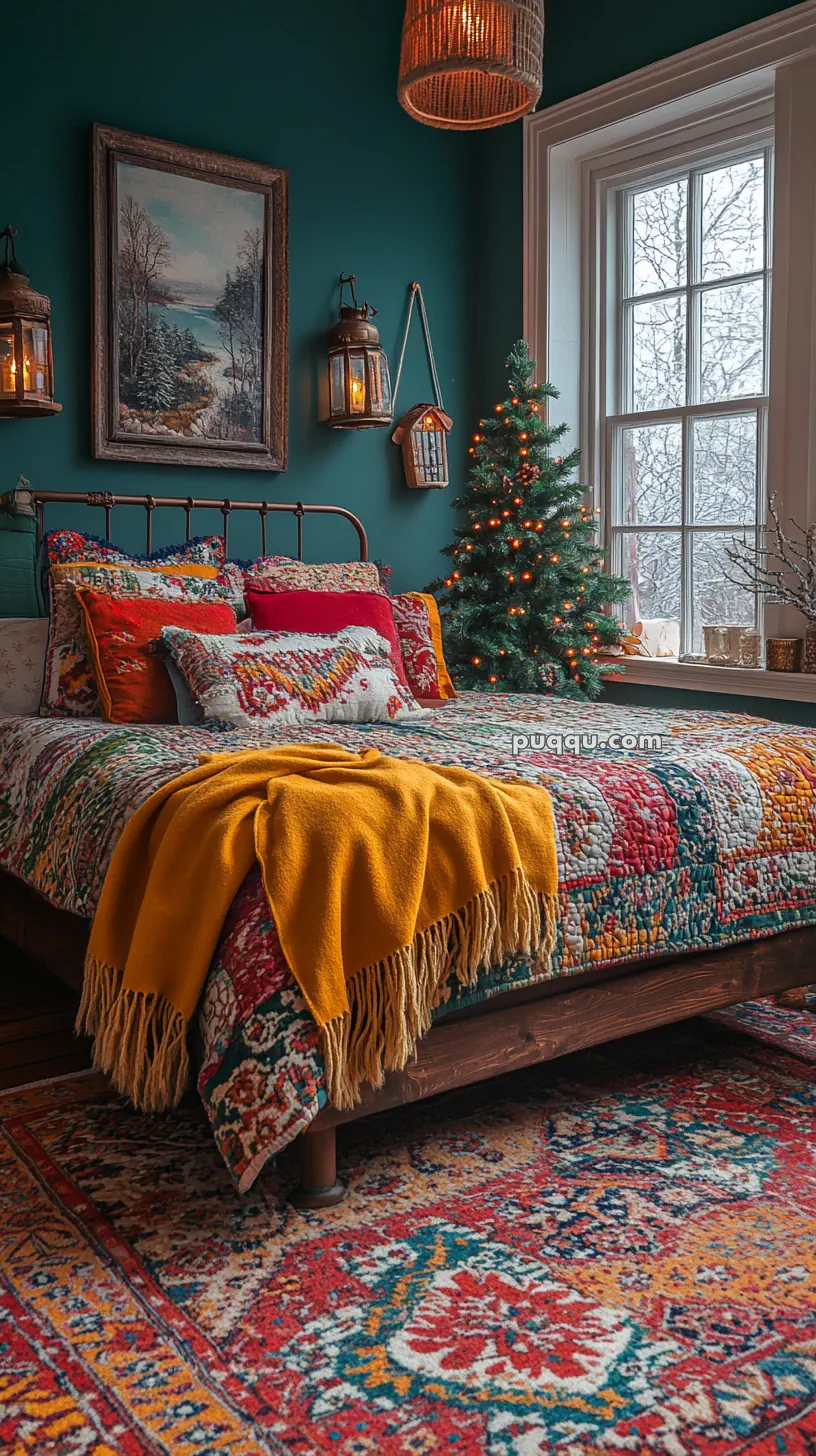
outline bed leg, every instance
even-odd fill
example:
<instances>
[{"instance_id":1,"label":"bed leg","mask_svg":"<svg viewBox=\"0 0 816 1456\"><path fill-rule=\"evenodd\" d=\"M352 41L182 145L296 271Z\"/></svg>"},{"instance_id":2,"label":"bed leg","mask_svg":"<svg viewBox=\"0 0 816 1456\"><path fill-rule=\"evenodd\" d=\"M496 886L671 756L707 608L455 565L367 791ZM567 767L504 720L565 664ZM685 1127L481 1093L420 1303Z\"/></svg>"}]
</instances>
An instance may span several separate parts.
<instances>
[{"instance_id":1,"label":"bed leg","mask_svg":"<svg viewBox=\"0 0 816 1456\"><path fill-rule=\"evenodd\" d=\"M345 1185L338 1180L336 1169L336 1131L335 1127L315 1131L307 1130L300 1135L297 1141L300 1158L300 1182L289 1199L295 1207L305 1209L321 1209L333 1207L344 1199L346 1191Z\"/></svg>"}]
</instances>

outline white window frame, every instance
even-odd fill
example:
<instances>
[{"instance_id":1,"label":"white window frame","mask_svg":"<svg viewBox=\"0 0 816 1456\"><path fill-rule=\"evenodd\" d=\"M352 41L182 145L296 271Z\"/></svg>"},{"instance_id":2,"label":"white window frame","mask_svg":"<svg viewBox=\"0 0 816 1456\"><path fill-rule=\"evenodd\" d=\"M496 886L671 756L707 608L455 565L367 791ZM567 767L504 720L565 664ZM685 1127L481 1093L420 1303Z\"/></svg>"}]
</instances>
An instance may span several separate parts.
<instances>
[{"instance_id":1,"label":"white window frame","mask_svg":"<svg viewBox=\"0 0 816 1456\"><path fill-rule=\"evenodd\" d=\"M561 391L560 417L571 422L571 443L583 446L582 473L599 507L602 539L609 544L608 431L604 422L614 408L614 373L602 344L616 305L617 278L608 261L618 251L600 246L610 220L610 197L639 173L646 177L674 162L683 169L723 148L751 147L774 139L773 262L768 395L758 398L767 409L767 492L777 490L783 512L804 524L816 521L816 147L816 0L809 1L528 118L525 123L525 331L543 379L548 374ZM639 658L625 661L628 680L725 692L816 701L816 677ZM765 632L803 634L802 617L788 609L766 608ZM747 401L731 401L730 413Z\"/></svg>"},{"instance_id":2,"label":"white window frame","mask_svg":"<svg viewBox=\"0 0 816 1456\"><path fill-rule=\"evenodd\" d=\"M675 421L682 425L682 514L679 526L638 525L638 533L680 531L683 611L681 625L681 658L692 653L692 559L689 544L694 532L748 528L757 544L757 524L764 519L767 496L767 434L772 258L773 122L772 99L768 98L766 122L758 115L755 126L743 122L708 141L698 133L691 151L674 143L663 160L638 165L611 185L607 178L597 180L598 247L608 249L600 270L609 281L607 305L600 308L597 323L597 345L605 371L607 407L603 412L599 450L599 492L608 545L612 548L612 569L621 572L617 541L632 531L614 509L615 437L622 428ZM718 163L763 155L765 166L765 250L761 269L708 282L693 281L696 270L692 263L691 281L660 293L623 297L624 273L630 268L631 198L638 184L667 182L688 175L692 195L705 172ZM691 381L699 366L699 299L709 289L754 279L763 280L764 351L763 388L760 394L707 403L695 399ZM757 466L755 508L751 522L693 523L691 508L693 484L693 422L702 417L753 415L757 421ZM636 412L622 408L631 389L628 332L623 320L625 308L674 293L685 298L687 397L690 403ZM689 255L695 252L692 221L699 204L699 194L688 218ZM762 629L762 599L758 600L756 622Z\"/></svg>"}]
</instances>

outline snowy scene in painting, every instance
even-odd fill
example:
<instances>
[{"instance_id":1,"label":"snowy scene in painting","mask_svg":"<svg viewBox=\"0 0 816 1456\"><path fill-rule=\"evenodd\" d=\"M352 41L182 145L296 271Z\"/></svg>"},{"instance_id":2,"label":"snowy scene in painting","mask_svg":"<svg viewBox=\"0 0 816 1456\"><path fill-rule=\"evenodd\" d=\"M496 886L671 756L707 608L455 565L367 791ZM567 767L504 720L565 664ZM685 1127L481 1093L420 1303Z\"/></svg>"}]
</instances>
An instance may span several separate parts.
<instances>
[{"instance_id":1,"label":"snowy scene in painting","mask_svg":"<svg viewBox=\"0 0 816 1456\"><path fill-rule=\"evenodd\" d=\"M264 195L147 167L119 162L117 166L117 250L116 311L118 342L119 428L129 434L183 438L187 441L262 443L263 375L262 294L263 290Z\"/></svg>"}]
</instances>

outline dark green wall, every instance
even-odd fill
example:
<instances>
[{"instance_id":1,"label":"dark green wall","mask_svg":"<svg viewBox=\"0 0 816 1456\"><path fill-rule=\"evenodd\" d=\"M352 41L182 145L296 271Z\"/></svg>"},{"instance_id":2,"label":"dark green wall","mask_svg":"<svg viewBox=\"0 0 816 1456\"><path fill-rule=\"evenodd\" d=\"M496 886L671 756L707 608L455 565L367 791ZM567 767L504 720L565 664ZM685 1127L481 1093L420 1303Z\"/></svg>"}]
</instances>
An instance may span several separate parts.
<instances>
[{"instance_id":1,"label":"dark green wall","mask_svg":"<svg viewBox=\"0 0 816 1456\"><path fill-rule=\"evenodd\" d=\"M610 702L646 707L682 708L705 711L717 710L761 716L778 721L816 727L816 704L732 694L717 694L705 692L690 692L684 689L662 689L658 687L610 682L607 689Z\"/></svg>"},{"instance_id":2,"label":"dark green wall","mask_svg":"<svg viewBox=\"0 0 816 1456\"><path fill-rule=\"evenodd\" d=\"M762 0L691 0L680 6L656 4L651 0L623 0L610 6L606 0L547 0L543 95L540 107L544 108L787 7ZM522 228L523 217L522 122L483 135L478 162L482 194L490 198L480 221L482 260L486 283L479 329L479 374L477 388L482 410L503 391L503 362L510 346L523 332ZM660 689L610 684L607 690L611 700L657 706L719 707L805 723L816 723L816 710L811 705Z\"/></svg>"},{"instance_id":3,"label":"dark green wall","mask_svg":"<svg viewBox=\"0 0 816 1456\"><path fill-rule=\"evenodd\" d=\"M19 251L36 285L52 298L56 385L64 413L46 421L0 422L0 492L23 473L38 487L321 501L345 504L360 515L370 532L371 553L392 562L397 587L421 587L439 569L435 551L449 536L451 491L409 491L403 482L399 454L385 429L341 435L317 420L317 371L325 366L324 333L335 317L336 279L342 268L357 273L361 290L380 308L383 344L393 356L409 281L418 277L425 291L446 403L455 420L453 463L460 467L469 424L474 334L471 330L468 161L476 143L415 124L395 100L402 6L380 0L361 0L348 12L331 0L225 6L212 0L144 0L137 6L90 0L79 6L48 0L34 10L19 4L3 13L3 57L13 71L27 57L22 125L6 107L0 174L0 224L10 219L20 230ZM89 126L96 121L282 166L291 173L291 430L289 470L284 474L149 466L92 461L89 446ZM412 337L400 399L401 410L429 396L430 384L419 332ZM356 554L356 537L341 524L310 537L307 521L307 555ZM178 536L181 520L157 518L157 532ZM257 541L235 539L235 546L251 552ZM129 539L138 540L135 519L125 525ZM198 524L217 530L219 517Z\"/></svg>"}]
</instances>

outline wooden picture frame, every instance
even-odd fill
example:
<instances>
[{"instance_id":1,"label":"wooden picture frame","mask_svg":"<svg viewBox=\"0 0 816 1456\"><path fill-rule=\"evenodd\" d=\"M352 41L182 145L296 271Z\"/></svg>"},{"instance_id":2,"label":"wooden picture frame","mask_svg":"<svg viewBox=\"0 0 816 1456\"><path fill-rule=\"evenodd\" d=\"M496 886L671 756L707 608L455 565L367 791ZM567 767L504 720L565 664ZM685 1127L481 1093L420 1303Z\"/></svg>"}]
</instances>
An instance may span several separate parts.
<instances>
[{"instance_id":1,"label":"wooden picture frame","mask_svg":"<svg viewBox=\"0 0 816 1456\"><path fill-rule=\"evenodd\" d=\"M92 139L93 275L92 446L94 458L174 465L199 465L261 470L286 470L288 452L288 173L282 169L95 124Z\"/></svg>"}]
</instances>

